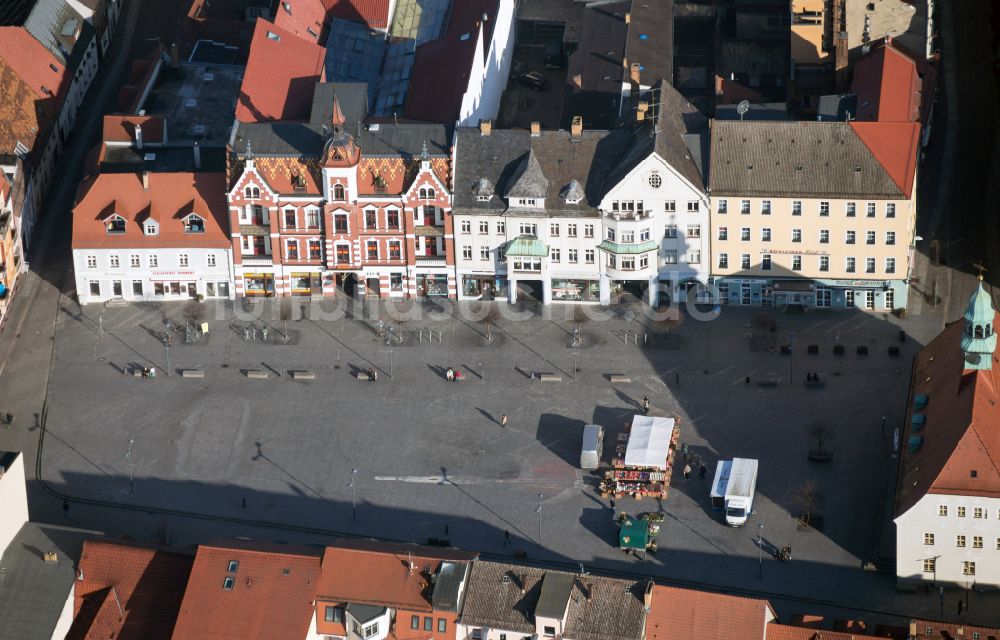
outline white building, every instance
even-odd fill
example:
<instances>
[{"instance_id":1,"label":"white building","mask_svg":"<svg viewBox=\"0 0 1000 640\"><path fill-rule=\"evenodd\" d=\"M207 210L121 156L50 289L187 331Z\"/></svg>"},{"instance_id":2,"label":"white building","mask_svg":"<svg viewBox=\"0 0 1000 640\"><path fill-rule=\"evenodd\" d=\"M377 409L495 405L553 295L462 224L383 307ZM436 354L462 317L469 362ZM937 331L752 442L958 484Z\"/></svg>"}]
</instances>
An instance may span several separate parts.
<instances>
[{"instance_id":1,"label":"white building","mask_svg":"<svg viewBox=\"0 0 1000 640\"><path fill-rule=\"evenodd\" d=\"M229 298L233 297L232 274L232 243L228 231L225 175L221 173L103 173L87 178L81 186L81 196L73 212L73 257L77 295L81 304L117 299L144 301L178 300L200 296L207 298Z\"/></svg>"},{"instance_id":2,"label":"white building","mask_svg":"<svg viewBox=\"0 0 1000 640\"><path fill-rule=\"evenodd\" d=\"M906 421L900 430L899 465L895 506L897 577L900 582L932 581L969 588L972 584L1000 586L1000 472L995 461L1000 460L1000 418L996 374L1000 367L996 353L995 314L990 296L980 284L970 301L962 320L949 324L915 359Z\"/></svg>"}]
</instances>

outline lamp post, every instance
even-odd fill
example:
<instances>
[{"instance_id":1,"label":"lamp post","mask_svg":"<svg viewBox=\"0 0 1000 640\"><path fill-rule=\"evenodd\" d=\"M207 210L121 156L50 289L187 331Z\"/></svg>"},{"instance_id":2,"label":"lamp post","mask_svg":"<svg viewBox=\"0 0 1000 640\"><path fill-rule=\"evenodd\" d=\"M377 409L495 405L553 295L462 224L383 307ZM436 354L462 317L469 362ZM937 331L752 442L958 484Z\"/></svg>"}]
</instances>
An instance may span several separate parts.
<instances>
[{"instance_id":1,"label":"lamp post","mask_svg":"<svg viewBox=\"0 0 1000 640\"><path fill-rule=\"evenodd\" d=\"M172 323L168 318L165 322L166 332L163 341L165 353L167 375L171 376L171 366L169 356L170 332L172 328Z\"/></svg>"},{"instance_id":2,"label":"lamp post","mask_svg":"<svg viewBox=\"0 0 1000 640\"><path fill-rule=\"evenodd\" d=\"M355 467L351 472L351 480L349 483L352 493L352 519L356 521L356 475L358 470Z\"/></svg>"},{"instance_id":3,"label":"lamp post","mask_svg":"<svg viewBox=\"0 0 1000 640\"><path fill-rule=\"evenodd\" d=\"M794 332L789 332L788 337L790 348L790 385L794 385L794 376L793 372L794 358L794 345L796 337Z\"/></svg>"},{"instance_id":4,"label":"lamp post","mask_svg":"<svg viewBox=\"0 0 1000 640\"><path fill-rule=\"evenodd\" d=\"M542 506L543 494L539 492L538 497L538 501L536 511L538 518L538 535L537 540L540 547L542 543L541 539L542 515Z\"/></svg>"},{"instance_id":5,"label":"lamp post","mask_svg":"<svg viewBox=\"0 0 1000 640\"><path fill-rule=\"evenodd\" d=\"M128 464L129 482L130 494L134 494L134 471L132 451L133 449L134 439L130 437L125 456Z\"/></svg>"},{"instance_id":6,"label":"lamp post","mask_svg":"<svg viewBox=\"0 0 1000 640\"><path fill-rule=\"evenodd\" d=\"M759 529L758 540L758 548L759 570L759 579L762 579L762 533L764 526L762 522L758 524Z\"/></svg>"},{"instance_id":7,"label":"lamp post","mask_svg":"<svg viewBox=\"0 0 1000 640\"><path fill-rule=\"evenodd\" d=\"M388 374L391 379L392 376L392 360L391 345L393 337L394 328L390 325L387 330L386 337L386 344L388 352L388 356L389 364Z\"/></svg>"}]
</instances>

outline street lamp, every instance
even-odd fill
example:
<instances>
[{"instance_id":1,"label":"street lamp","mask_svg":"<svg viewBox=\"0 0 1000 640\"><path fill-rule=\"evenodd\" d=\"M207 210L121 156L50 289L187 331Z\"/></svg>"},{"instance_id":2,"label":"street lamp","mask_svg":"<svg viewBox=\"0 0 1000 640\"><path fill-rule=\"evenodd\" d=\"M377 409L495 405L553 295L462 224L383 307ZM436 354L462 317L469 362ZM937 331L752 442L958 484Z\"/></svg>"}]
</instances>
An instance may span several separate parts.
<instances>
[{"instance_id":1,"label":"street lamp","mask_svg":"<svg viewBox=\"0 0 1000 640\"><path fill-rule=\"evenodd\" d=\"M762 579L762 533L764 526L762 522L758 524L759 529L758 542L759 573L759 579Z\"/></svg>"},{"instance_id":2,"label":"street lamp","mask_svg":"<svg viewBox=\"0 0 1000 640\"><path fill-rule=\"evenodd\" d=\"M794 385L794 376L793 372L794 356L794 345L796 337L795 332L789 332L788 337L790 348L790 385Z\"/></svg>"},{"instance_id":3,"label":"street lamp","mask_svg":"<svg viewBox=\"0 0 1000 640\"><path fill-rule=\"evenodd\" d=\"M356 475L358 470L355 467L351 472L351 480L349 483L352 493L352 517L356 522Z\"/></svg>"},{"instance_id":4,"label":"street lamp","mask_svg":"<svg viewBox=\"0 0 1000 640\"><path fill-rule=\"evenodd\" d=\"M134 470L132 453L134 441L134 439L130 437L125 456L128 464L129 480L130 494L134 494Z\"/></svg>"},{"instance_id":5,"label":"street lamp","mask_svg":"<svg viewBox=\"0 0 1000 640\"><path fill-rule=\"evenodd\" d=\"M538 497L538 501L536 509L536 512L538 516L538 535L537 540L540 547L542 543L541 538L542 506L543 494L539 492Z\"/></svg>"},{"instance_id":6,"label":"street lamp","mask_svg":"<svg viewBox=\"0 0 1000 640\"><path fill-rule=\"evenodd\" d=\"M389 364L388 374L391 379L392 375L392 361L391 346L393 335L394 328L390 325L387 330L386 337L386 345L388 350L388 354Z\"/></svg>"},{"instance_id":7,"label":"street lamp","mask_svg":"<svg viewBox=\"0 0 1000 640\"><path fill-rule=\"evenodd\" d=\"M168 318L165 322L166 332L163 341L165 352L166 365L167 371L167 375L170 376L171 374L171 366L169 358L169 354L170 332L172 328L172 323Z\"/></svg>"}]
</instances>

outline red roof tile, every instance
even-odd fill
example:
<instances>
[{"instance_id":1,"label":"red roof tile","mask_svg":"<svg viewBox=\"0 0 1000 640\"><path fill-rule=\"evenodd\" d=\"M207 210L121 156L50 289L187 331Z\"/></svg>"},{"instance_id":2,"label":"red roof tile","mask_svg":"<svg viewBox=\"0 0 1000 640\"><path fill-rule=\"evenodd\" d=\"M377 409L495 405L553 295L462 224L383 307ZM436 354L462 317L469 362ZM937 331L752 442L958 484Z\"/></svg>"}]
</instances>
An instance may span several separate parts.
<instances>
[{"instance_id":1,"label":"red roof tile","mask_svg":"<svg viewBox=\"0 0 1000 640\"><path fill-rule=\"evenodd\" d=\"M141 125L144 143L157 144L164 142L164 117L157 115L146 116L132 115L104 115L103 120L102 142L135 143L135 128L136 124Z\"/></svg>"},{"instance_id":2,"label":"red roof tile","mask_svg":"<svg viewBox=\"0 0 1000 640\"><path fill-rule=\"evenodd\" d=\"M306 637L314 613L313 603L320 574L320 559L318 549L313 556L311 551L266 551L201 545L198 549L184 596L173 637L177 640L299 640ZM235 572L229 572L230 561L236 561L238 566ZM232 578L232 588L224 589L226 578Z\"/></svg>"},{"instance_id":3,"label":"red roof tile","mask_svg":"<svg viewBox=\"0 0 1000 640\"><path fill-rule=\"evenodd\" d=\"M483 28L483 48L488 48L499 5L498 0L464 0L453 4L446 31L441 38L418 46L415 53L405 104L404 116L415 120L452 124L459 118L463 97L468 87L481 24ZM488 20L483 24L482 17L484 13L488 15Z\"/></svg>"},{"instance_id":4,"label":"red roof tile","mask_svg":"<svg viewBox=\"0 0 1000 640\"><path fill-rule=\"evenodd\" d=\"M61 102L65 97L72 79L71 75L66 72L65 67L50 51L30 34L24 27L14 26L0 27L0 56L32 89L40 99L55 97Z\"/></svg>"},{"instance_id":5,"label":"red roof tile","mask_svg":"<svg viewBox=\"0 0 1000 640\"><path fill-rule=\"evenodd\" d=\"M436 572L442 561L471 561L478 555L470 552L434 549L412 545L358 541L340 541L337 546L327 547L323 560L323 571L317 589L317 598L338 602L379 605L416 611L432 611L431 603L424 593L428 586L427 576ZM411 560L415 566L414 571L409 571L408 564Z\"/></svg>"},{"instance_id":6,"label":"red roof tile","mask_svg":"<svg viewBox=\"0 0 1000 640\"><path fill-rule=\"evenodd\" d=\"M381 29L388 28L390 0L322 0L329 16L357 22L362 22L373 28Z\"/></svg>"},{"instance_id":7,"label":"red roof tile","mask_svg":"<svg viewBox=\"0 0 1000 640\"><path fill-rule=\"evenodd\" d=\"M66 640L170 640L184 590L194 559L192 554L183 554L129 543L105 541L85 541L79 565L80 577L74 588L74 622Z\"/></svg>"},{"instance_id":8,"label":"red roof tile","mask_svg":"<svg viewBox=\"0 0 1000 640\"><path fill-rule=\"evenodd\" d=\"M876 49L858 61L855 68L851 91L857 95L857 119L861 121L900 122L917 122L920 117L922 84L915 61L890 43Z\"/></svg>"},{"instance_id":9,"label":"red roof tile","mask_svg":"<svg viewBox=\"0 0 1000 640\"><path fill-rule=\"evenodd\" d=\"M19 142L30 151L35 149L36 143L46 139L49 129L54 121L52 106L53 100L39 100L32 88L0 57L0 154L13 154Z\"/></svg>"},{"instance_id":10,"label":"red roof tile","mask_svg":"<svg viewBox=\"0 0 1000 640\"><path fill-rule=\"evenodd\" d=\"M994 353L991 370L964 371L965 364L960 342L965 322L960 320L950 324L918 354L914 362L910 403L902 436L900 473L895 514L902 515L927 493L1000 497L1000 431L996 427L1000 422L1000 407L997 402L1000 383L1000 359ZM928 396L927 406L918 411L926 416L924 426L916 433L912 432L913 399L916 394ZM923 445L912 454L906 445L911 434L923 437ZM976 477L971 477L970 470L976 470Z\"/></svg>"},{"instance_id":11,"label":"red roof tile","mask_svg":"<svg viewBox=\"0 0 1000 640\"><path fill-rule=\"evenodd\" d=\"M646 619L646 640L763 640L765 636L765 624L775 616L767 600L741 597L674 587L656 585L653 590L652 605Z\"/></svg>"},{"instance_id":12,"label":"red roof tile","mask_svg":"<svg viewBox=\"0 0 1000 640\"><path fill-rule=\"evenodd\" d=\"M73 211L73 248L160 248L177 247L227 248L231 246L228 228L225 173L148 173L149 189L143 189L141 177L133 173L113 174L99 174L87 178L81 183L79 199ZM183 230L182 218L193 212L205 220L205 233L188 233ZM126 232L122 234L107 234L104 220L115 212L126 220ZM151 216L161 224L158 235L145 235L141 224Z\"/></svg>"},{"instance_id":13,"label":"red roof tile","mask_svg":"<svg viewBox=\"0 0 1000 640\"><path fill-rule=\"evenodd\" d=\"M919 147L920 123L861 122L851 121L850 126L883 167L889 176L908 199L912 196Z\"/></svg>"},{"instance_id":14,"label":"red roof tile","mask_svg":"<svg viewBox=\"0 0 1000 640\"><path fill-rule=\"evenodd\" d=\"M11 186L4 172L0 171L0 207L3 207L10 193Z\"/></svg>"},{"instance_id":15,"label":"red roof tile","mask_svg":"<svg viewBox=\"0 0 1000 640\"><path fill-rule=\"evenodd\" d=\"M891 637L889 636L878 636L841 632L773 623L769 623L767 627L767 640L860 640L864 638L881 637Z\"/></svg>"},{"instance_id":16,"label":"red roof tile","mask_svg":"<svg viewBox=\"0 0 1000 640\"><path fill-rule=\"evenodd\" d=\"M309 116L315 84L323 79L325 49L274 25L263 19L258 19L236 110L236 118L242 122L261 122L281 120L306 120Z\"/></svg>"},{"instance_id":17,"label":"red roof tile","mask_svg":"<svg viewBox=\"0 0 1000 640\"><path fill-rule=\"evenodd\" d=\"M283 0L278 3L274 23L278 27L314 43L324 44L319 42L326 19L327 12L321 0Z\"/></svg>"}]
</instances>

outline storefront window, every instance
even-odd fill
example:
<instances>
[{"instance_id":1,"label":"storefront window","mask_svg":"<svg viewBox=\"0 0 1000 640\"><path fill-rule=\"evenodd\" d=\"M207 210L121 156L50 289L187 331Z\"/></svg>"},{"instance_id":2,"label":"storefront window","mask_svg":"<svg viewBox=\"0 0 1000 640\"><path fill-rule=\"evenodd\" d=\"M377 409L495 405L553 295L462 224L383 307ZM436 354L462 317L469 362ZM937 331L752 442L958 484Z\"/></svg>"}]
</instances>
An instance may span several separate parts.
<instances>
[{"instance_id":1,"label":"storefront window","mask_svg":"<svg viewBox=\"0 0 1000 640\"><path fill-rule=\"evenodd\" d=\"M430 297L434 297L447 296L447 276L443 275L417 275L417 289L418 295Z\"/></svg>"},{"instance_id":2,"label":"storefront window","mask_svg":"<svg viewBox=\"0 0 1000 640\"><path fill-rule=\"evenodd\" d=\"M591 301L599 298L599 282L590 280L552 280L552 296L553 300L566 301Z\"/></svg>"},{"instance_id":3,"label":"storefront window","mask_svg":"<svg viewBox=\"0 0 1000 640\"><path fill-rule=\"evenodd\" d=\"M402 274L398 273L390 273L390 287L391 291L400 292L403 290L403 279Z\"/></svg>"},{"instance_id":4,"label":"storefront window","mask_svg":"<svg viewBox=\"0 0 1000 640\"><path fill-rule=\"evenodd\" d=\"M307 295L311 293L311 274L307 273L291 273L292 294L305 294Z\"/></svg>"},{"instance_id":5,"label":"storefront window","mask_svg":"<svg viewBox=\"0 0 1000 640\"><path fill-rule=\"evenodd\" d=\"M273 276L270 274L245 274L244 278L246 295L250 296L257 295L269 295L274 293L274 287Z\"/></svg>"}]
</instances>

